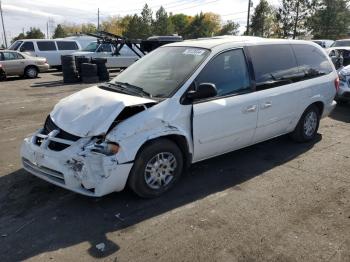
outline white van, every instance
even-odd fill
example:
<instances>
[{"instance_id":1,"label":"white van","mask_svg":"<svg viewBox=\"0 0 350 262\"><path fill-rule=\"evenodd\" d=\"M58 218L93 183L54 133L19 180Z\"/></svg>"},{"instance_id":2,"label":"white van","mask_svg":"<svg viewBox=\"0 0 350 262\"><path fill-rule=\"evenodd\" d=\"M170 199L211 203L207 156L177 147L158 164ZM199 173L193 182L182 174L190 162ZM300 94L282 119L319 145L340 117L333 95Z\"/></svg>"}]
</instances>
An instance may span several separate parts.
<instances>
[{"instance_id":1,"label":"white van","mask_svg":"<svg viewBox=\"0 0 350 262\"><path fill-rule=\"evenodd\" d=\"M32 56L45 57L50 67L57 68L61 66L61 55L69 55L76 51L80 49L80 46L78 42L74 40L54 39L24 39L22 40L18 40L13 43L9 48L10 50L14 50L26 53Z\"/></svg>"},{"instance_id":2,"label":"white van","mask_svg":"<svg viewBox=\"0 0 350 262\"><path fill-rule=\"evenodd\" d=\"M178 181L185 168L194 163L286 134L298 142L307 142L316 138L320 119L329 115L336 105L334 99L339 86L339 78L331 60L320 46L309 41L283 40L244 37L216 38L181 42L163 46L143 57L109 82L82 90L60 101L47 118L42 128L23 141L21 152L22 164L27 171L58 186L89 196L100 196L123 189L127 185L140 197L156 197L168 190Z\"/></svg>"},{"instance_id":3,"label":"white van","mask_svg":"<svg viewBox=\"0 0 350 262\"><path fill-rule=\"evenodd\" d=\"M140 57L133 52L127 45L124 45L120 51L119 50L119 55L116 55L116 49L114 45L109 43L100 43L97 41L93 41L83 49L80 51L75 52L71 55L78 56L83 56L89 58L106 58L107 62L106 64L107 68L126 68L128 67L140 58ZM137 50L137 51L140 56L144 56L141 52Z\"/></svg>"}]
</instances>

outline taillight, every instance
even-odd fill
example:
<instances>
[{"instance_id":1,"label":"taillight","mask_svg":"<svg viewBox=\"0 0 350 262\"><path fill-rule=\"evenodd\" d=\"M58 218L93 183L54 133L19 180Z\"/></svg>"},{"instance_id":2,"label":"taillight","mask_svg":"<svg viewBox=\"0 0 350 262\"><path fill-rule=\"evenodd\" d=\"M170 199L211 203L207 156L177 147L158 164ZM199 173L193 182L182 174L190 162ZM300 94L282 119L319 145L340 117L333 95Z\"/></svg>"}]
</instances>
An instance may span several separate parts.
<instances>
[{"instance_id":1,"label":"taillight","mask_svg":"<svg viewBox=\"0 0 350 262\"><path fill-rule=\"evenodd\" d=\"M335 87L336 91L337 93L338 91L340 86L340 82L339 77L337 77L334 82Z\"/></svg>"}]
</instances>

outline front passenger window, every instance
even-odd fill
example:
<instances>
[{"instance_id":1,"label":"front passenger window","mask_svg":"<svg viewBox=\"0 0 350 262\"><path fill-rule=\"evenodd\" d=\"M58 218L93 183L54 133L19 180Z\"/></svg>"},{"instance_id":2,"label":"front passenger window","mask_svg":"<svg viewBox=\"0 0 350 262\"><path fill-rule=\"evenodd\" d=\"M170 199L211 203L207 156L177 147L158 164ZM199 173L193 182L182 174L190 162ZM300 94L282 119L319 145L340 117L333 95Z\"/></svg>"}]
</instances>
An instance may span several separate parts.
<instances>
[{"instance_id":1,"label":"front passenger window","mask_svg":"<svg viewBox=\"0 0 350 262\"><path fill-rule=\"evenodd\" d=\"M195 81L197 86L202 83L212 83L216 85L217 91L217 96L224 96L244 92L250 89L250 80L245 58L242 48L221 53L210 61L199 74Z\"/></svg>"}]
</instances>

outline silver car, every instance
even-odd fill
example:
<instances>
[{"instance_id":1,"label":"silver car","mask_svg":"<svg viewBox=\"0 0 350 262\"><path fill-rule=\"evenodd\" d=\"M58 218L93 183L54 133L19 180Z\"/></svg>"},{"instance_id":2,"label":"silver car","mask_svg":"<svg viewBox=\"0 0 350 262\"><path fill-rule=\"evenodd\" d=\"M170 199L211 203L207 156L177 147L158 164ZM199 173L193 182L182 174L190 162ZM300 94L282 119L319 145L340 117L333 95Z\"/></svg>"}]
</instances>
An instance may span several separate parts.
<instances>
[{"instance_id":1,"label":"silver car","mask_svg":"<svg viewBox=\"0 0 350 262\"><path fill-rule=\"evenodd\" d=\"M350 100L350 65L348 66L341 68L343 69L338 70L338 72L340 83L338 91L337 90L336 100L338 103L342 103L349 102Z\"/></svg>"},{"instance_id":2,"label":"silver car","mask_svg":"<svg viewBox=\"0 0 350 262\"><path fill-rule=\"evenodd\" d=\"M33 57L26 54L15 51L5 50L0 50L0 67L2 71L5 76L13 76L15 75L24 76L28 78L36 78L39 72L44 72L49 69L49 65L47 62L46 58L38 57Z\"/></svg>"}]
</instances>

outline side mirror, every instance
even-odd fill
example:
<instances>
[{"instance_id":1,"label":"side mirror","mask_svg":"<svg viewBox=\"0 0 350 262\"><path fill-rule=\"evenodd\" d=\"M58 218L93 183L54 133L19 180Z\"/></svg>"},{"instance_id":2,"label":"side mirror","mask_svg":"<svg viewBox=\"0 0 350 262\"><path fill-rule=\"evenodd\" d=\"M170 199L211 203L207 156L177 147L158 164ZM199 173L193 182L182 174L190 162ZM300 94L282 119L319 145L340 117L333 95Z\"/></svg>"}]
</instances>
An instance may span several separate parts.
<instances>
[{"instance_id":1,"label":"side mirror","mask_svg":"<svg viewBox=\"0 0 350 262\"><path fill-rule=\"evenodd\" d=\"M201 83L197 88L196 90L189 90L186 96L188 99L193 100L209 98L214 97L217 95L217 90L215 84L211 83Z\"/></svg>"}]
</instances>

